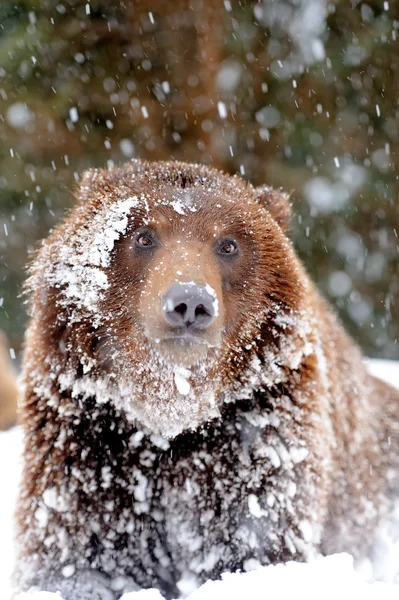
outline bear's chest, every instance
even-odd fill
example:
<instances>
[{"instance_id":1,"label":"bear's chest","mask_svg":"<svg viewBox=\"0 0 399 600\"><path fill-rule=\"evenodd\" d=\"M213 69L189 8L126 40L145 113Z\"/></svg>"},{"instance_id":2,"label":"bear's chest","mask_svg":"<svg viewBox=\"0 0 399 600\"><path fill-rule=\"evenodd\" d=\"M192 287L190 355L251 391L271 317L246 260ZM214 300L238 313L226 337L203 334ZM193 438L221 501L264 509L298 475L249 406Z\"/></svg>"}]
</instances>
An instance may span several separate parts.
<instances>
[{"instance_id":1,"label":"bear's chest","mask_svg":"<svg viewBox=\"0 0 399 600\"><path fill-rule=\"evenodd\" d=\"M110 526L119 532L119 547L123 547L124 559L119 553L119 565L129 563L130 574L141 585L146 586L149 572L158 579L161 589L171 578L175 584L183 580L191 581L195 585L223 571L243 568L244 562L253 559L264 562L267 531L271 529L270 507L266 510L272 491L268 486L269 467L265 465L266 459L254 458L238 434L234 439L230 438L220 445L212 445L174 455L173 450L157 457L150 467L147 453L142 453L143 461L138 460L131 470L129 483L121 492L121 510L112 514Z\"/></svg>"},{"instance_id":2,"label":"bear's chest","mask_svg":"<svg viewBox=\"0 0 399 600\"><path fill-rule=\"evenodd\" d=\"M138 448L126 466L120 487L112 490L119 503L118 511L113 502L109 522L111 527L118 532L119 544L128 558L135 557L134 577L154 570L161 579L172 569L175 573L173 579L177 581L188 574L200 581L226 570L242 569L249 560L264 563L281 550L275 543L281 536L281 530L288 527L286 514L294 511L294 497L297 493L300 476L279 431L272 427L259 427L244 418L227 424L222 431L203 437L180 439L178 447L173 444L164 452L148 447Z\"/></svg>"}]
</instances>

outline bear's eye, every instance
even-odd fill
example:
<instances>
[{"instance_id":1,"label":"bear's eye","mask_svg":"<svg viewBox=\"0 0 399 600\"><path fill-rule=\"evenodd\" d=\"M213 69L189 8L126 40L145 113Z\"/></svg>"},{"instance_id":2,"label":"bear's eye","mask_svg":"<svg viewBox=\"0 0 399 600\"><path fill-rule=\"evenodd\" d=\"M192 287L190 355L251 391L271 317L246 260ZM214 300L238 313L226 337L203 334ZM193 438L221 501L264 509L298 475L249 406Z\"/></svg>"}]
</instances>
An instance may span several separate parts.
<instances>
[{"instance_id":1,"label":"bear's eye","mask_svg":"<svg viewBox=\"0 0 399 600\"><path fill-rule=\"evenodd\" d=\"M231 239L225 239L220 242L217 249L218 253L222 255L227 255L231 256L233 255L237 255L239 249L238 244L235 240Z\"/></svg>"},{"instance_id":2,"label":"bear's eye","mask_svg":"<svg viewBox=\"0 0 399 600\"><path fill-rule=\"evenodd\" d=\"M146 232L142 232L137 235L135 239L135 243L136 247L143 248L149 248L154 246L155 242L153 237L150 233Z\"/></svg>"}]
</instances>

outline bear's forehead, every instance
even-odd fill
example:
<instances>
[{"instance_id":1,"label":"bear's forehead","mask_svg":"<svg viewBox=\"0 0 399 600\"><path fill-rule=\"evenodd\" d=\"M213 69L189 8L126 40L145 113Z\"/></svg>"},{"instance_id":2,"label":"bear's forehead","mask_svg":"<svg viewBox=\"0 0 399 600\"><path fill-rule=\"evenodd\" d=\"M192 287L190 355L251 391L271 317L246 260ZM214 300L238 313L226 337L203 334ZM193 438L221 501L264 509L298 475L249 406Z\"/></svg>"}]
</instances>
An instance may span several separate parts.
<instances>
[{"instance_id":1,"label":"bear's forehead","mask_svg":"<svg viewBox=\"0 0 399 600\"><path fill-rule=\"evenodd\" d=\"M259 206L250 193L239 189L234 193L224 189L219 189L215 186L192 186L184 188L171 185L165 185L142 191L133 187L130 193L136 201L129 214L131 225L135 227L146 226L155 226L166 230L171 229L175 231L187 227L197 230L204 230L230 228L245 229L253 223L259 216Z\"/></svg>"}]
</instances>

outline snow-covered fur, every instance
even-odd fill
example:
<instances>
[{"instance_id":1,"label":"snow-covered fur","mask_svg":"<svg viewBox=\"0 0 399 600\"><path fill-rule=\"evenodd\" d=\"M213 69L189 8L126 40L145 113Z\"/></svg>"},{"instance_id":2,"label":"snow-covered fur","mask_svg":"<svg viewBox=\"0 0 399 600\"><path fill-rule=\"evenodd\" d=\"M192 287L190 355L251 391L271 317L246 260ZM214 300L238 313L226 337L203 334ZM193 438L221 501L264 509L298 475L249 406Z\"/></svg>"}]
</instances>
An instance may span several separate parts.
<instances>
[{"instance_id":1,"label":"snow-covered fur","mask_svg":"<svg viewBox=\"0 0 399 600\"><path fill-rule=\"evenodd\" d=\"M33 262L29 283L31 320L26 339L22 415L25 432L24 471L18 511L19 560L15 579L17 589L61 590L64 600L114 600L128 589L156 587L168 598L183 596L201 583L226 571L248 570L257 565L292 560L305 561L316 554L347 550L359 556L367 553L379 522L389 516L398 478L398 392L367 374L359 351L311 284L286 235L286 220L291 210L286 196L267 187L257 188L207 167L180 163L151 163L133 161L118 168L86 172L78 190L78 206L46 240ZM160 301L166 289L175 282L198 283L210 289L216 306L214 322L201 333L203 342L180 349L165 336ZM137 246L138 233L159 241L148 251ZM233 257L221 255L218 244L231 243L240 249Z\"/></svg>"}]
</instances>

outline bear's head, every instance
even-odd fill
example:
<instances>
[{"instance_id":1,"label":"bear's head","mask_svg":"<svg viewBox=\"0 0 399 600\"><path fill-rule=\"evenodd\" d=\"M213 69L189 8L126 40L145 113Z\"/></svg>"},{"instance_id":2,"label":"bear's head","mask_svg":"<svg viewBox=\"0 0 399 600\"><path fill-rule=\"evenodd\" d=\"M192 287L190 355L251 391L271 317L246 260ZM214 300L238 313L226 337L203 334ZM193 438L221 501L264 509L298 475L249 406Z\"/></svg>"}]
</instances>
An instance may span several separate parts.
<instances>
[{"instance_id":1,"label":"bear's head","mask_svg":"<svg viewBox=\"0 0 399 600\"><path fill-rule=\"evenodd\" d=\"M155 163L134 161L111 170L90 170L84 174L77 193L78 205L63 224L57 227L36 256L28 286L33 293L32 313L48 365L52 365L52 381L56 381L63 395L81 401L91 396L101 403L112 401L116 407L157 433L171 436L219 415L221 404L250 379L249 373L256 374L268 351L279 346L278 336L291 328L290 316L300 309L304 293L300 268L284 231L290 208L287 196L268 187L255 188L238 177L229 176L208 167L175 162Z\"/></svg>"}]
</instances>

